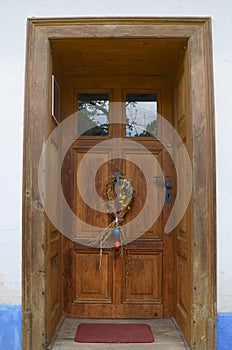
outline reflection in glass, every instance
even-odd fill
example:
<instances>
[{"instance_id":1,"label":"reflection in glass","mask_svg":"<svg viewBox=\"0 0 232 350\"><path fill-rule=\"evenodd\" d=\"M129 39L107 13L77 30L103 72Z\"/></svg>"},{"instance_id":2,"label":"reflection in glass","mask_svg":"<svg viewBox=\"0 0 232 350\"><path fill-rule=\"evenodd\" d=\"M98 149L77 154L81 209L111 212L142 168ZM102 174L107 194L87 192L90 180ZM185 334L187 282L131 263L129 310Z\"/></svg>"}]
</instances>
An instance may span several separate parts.
<instances>
[{"instance_id":1,"label":"reflection in glass","mask_svg":"<svg viewBox=\"0 0 232 350\"><path fill-rule=\"evenodd\" d=\"M127 93L126 96L126 136L131 137L152 137L157 136L157 98L156 94L136 94Z\"/></svg>"},{"instance_id":2,"label":"reflection in glass","mask_svg":"<svg viewBox=\"0 0 232 350\"><path fill-rule=\"evenodd\" d=\"M85 136L104 136L109 134L109 98L108 94L102 93L78 93L78 134Z\"/></svg>"}]
</instances>

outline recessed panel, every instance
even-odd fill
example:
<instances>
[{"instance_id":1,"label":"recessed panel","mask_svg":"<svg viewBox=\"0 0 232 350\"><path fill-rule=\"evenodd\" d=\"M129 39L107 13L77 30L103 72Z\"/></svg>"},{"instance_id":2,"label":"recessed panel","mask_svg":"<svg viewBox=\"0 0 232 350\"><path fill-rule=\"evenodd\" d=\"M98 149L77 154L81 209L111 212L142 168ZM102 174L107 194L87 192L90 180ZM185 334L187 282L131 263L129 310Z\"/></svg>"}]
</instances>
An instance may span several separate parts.
<instances>
[{"instance_id":1,"label":"recessed panel","mask_svg":"<svg viewBox=\"0 0 232 350\"><path fill-rule=\"evenodd\" d=\"M105 204L103 200L103 196L105 191L105 185L108 178L108 165L107 161L109 158L108 152L101 152L99 151L86 153L82 151L76 150L74 152L74 166L75 171L73 180L74 182L73 186L75 195L73 199L74 201L75 213L80 220L78 220L76 230L76 238L79 240L89 238L94 238L98 232L100 232L102 227L107 227L109 219L106 210ZM99 164L101 165L98 170Z\"/></svg>"},{"instance_id":2,"label":"recessed panel","mask_svg":"<svg viewBox=\"0 0 232 350\"><path fill-rule=\"evenodd\" d=\"M155 181L155 175L161 178L162 174L160 170L159 164L162 165L162 158L160 153L155 153L153 154L148 151L144 152L140 150L136 152L132 152L129 150L125 150L125 159L129 160L125 162L125 175L132 180L135 194L134 195L135 198L130 210L125 217L125 224L135 219L137 223L137 231L135 234L137 238L145 240L162 240L162 202L164 199L164 190L162 186ZM129 236L134 233L128 232ZM147 223L151 223L148 228Z\"/></svg>"},{"instance_id":3,"label":"recessed panel","mask_svg":"<svg viewBox=\"0 0 232 350\"><path fill-rule=\"evenodd\" d=\"M93 252L80 253L75 250L73 254L74 264L73 276L74 280L74 302L88 302L92 303L101 302L112 302L112 264L109 252L104 251L102 256L101 265L100 264L100 256L99 251Z\"/></svg>"},{"instance_id":4,"label":"recessed panel","mask_svg":"<svg viewBox=\"0 0 232 350\"><path fill-rule=\"evenodd\" d=\"M125 265L124 274L124 303L143 302L162 303L162 252L157 252L145 253L139 252L134 252L129 255L128 260Z\"/></svg>"}]
</instances>

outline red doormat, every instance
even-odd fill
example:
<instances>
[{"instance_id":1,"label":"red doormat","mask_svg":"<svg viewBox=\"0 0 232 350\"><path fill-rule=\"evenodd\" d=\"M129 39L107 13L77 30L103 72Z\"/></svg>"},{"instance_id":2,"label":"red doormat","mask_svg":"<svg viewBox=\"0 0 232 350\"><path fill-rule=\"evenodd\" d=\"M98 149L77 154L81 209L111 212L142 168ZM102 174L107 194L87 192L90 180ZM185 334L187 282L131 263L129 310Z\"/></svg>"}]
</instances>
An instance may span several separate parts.
<instances>
[{"instance_id":1,"label":"red doormat","mask_svg":"<svg viewBox=\"0 0 232 350\"><path fill-rule=\"evenodd\" d=\"M151 330L149 325L145 324L105 324L88 323L84 324L79 324L75 337L75 342L84 343L150 343L154 342L154 338Z\"/></svg>"}]
</instances>

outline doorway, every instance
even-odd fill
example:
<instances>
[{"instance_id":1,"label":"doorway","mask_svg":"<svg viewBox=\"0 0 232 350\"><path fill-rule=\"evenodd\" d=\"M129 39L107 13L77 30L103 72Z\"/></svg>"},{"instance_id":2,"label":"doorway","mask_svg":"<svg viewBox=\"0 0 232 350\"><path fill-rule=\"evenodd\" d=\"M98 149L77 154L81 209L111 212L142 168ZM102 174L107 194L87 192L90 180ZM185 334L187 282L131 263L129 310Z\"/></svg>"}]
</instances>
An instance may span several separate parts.
<instances>
[{"instance_id":1,"label":"doorway","mask_svg":"<svg viewBox=\"0 0 232 350\"><path fill-rule=\"evenodd\" d=\"M47 346L62 316L76 317L121 318L152 318L175 317L192 349L215 349L215 228L214 147L211 46L210 19L104 19L100 21L91 19L61 20L34 20L29 20L27 80L25 141L24 210L24 349L41 349ZM129 245L129 263L113 249L105 249L102 254L101 269L99 269L99 250L88 248L61 235L47 218L41 204L37 187L38 165L42 148L48 136L58 123L77 111L79 102L101 101L105 104L118 103L126 108L127 102L140 102L144 98L157 104L158 111L176 128L189 153L193 169L193 195L186 212L179 225L168 236L162 231L175 199L175 169L160 141L143 134L137 135L124 122L94 129L95 134L84 135L73 143L64 161L62 180L65 196L73 210L79 215L87 215L87 220L98 220L94 213L84 207L73 177L83 156L89 149L105 139L120 138L136 139L141 144L146 147L161 166L165 176L173 179L173 202L165 204L157 222ZM141 186L142 173L127 157L131 150L125 149L122 159L108 160L107 153L100 152L104 160L103 165L97 173L100 194L108 177L117 170L132 180L135 191L135 199L131 210L128 214L128 221L140 211L144 201L145 186ZM58 105L56 115L52 117L52 75L57 83ZM55 160L59 155L59 147L54 143L52 168L55 169ZM109 216L103 215L100 220L103 226L108 224ZM123 118L126 114L123 108L116 114ZM137 152L136 158L145 159L144 155ZM150 170L156 178L157 168ZM108 120L115 117L112 112ZM129 274L125 269L129 265ZM33 264L28 265L30 258Z\"/></svg>"}]
</instances>

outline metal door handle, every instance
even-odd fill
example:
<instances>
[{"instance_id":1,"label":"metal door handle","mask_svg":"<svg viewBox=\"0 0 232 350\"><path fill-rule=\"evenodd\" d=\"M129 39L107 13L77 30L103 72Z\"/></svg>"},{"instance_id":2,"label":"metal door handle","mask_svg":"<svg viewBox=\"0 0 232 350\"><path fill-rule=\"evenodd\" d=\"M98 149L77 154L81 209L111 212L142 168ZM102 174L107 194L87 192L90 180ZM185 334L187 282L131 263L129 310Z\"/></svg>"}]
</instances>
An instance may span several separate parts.
<instances>
[{"instance_id":1,"label":"metal door handle","mask_svg":"<svg viewBox=\"0 0 232 350\"><path fill-rule=\"evenodd\" d=\"M165 195L165 202L168 203L172 203L172 182L171 178L166 178L165 181L165 186L166 190Z\"/></svg>"},{"instance_id":2,"label":"metal door handle","mask_svg":"<svg viewBox=\"0 0 232 350\"><path fill-rule=\"evenodd\" d=\"M155 182L161 186L165 187L166 191L165 192L165 202L168 203L172 203L172 179L168 177L166 178L164 182L160 180L160 177L158 176L154 176Z\"/></svg>"}]
</instances>

